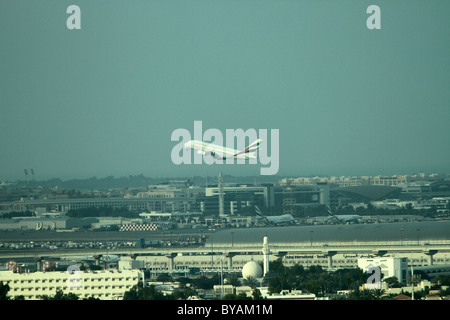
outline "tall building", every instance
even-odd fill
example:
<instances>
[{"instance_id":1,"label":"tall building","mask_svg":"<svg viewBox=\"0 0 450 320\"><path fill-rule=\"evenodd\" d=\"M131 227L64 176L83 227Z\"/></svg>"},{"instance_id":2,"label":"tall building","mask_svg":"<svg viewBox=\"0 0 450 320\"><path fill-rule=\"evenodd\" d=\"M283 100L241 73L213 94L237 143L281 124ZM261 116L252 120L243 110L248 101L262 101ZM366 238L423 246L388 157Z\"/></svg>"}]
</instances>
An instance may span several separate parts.
<instances>
[{"instance_id":1,"label":"tall building","mask_svg":"<svg viewBox=\"0 0 450 320\"><path fill-rule=\"evenodd\" d=\"M293 214L304 209L306 207L311 207L330 204L330 190L329 185L325 184L315 185L296 185L287 184L287 185L274 187L274 206L278 208L282 208L284 214Z\"/></svg>"},{"instance_id":2,"label":"tall building","mask_svg":"<svg viewBox=\"0 0 450 320\"><path fill-rule=\"evenodd\" d=\"M242 184L244 185L226 185L222 186L223 200L223 214L236 214L242 212L243 209L248 208L246 214L256 205L262 207L271 207L274 203L274 187L270 184L258 186ZM220 190L219 186L205 187L205 195L201 202L202 202L201 206L204 212L211 213L220 212Z\"/></svg>"}]
</instances>

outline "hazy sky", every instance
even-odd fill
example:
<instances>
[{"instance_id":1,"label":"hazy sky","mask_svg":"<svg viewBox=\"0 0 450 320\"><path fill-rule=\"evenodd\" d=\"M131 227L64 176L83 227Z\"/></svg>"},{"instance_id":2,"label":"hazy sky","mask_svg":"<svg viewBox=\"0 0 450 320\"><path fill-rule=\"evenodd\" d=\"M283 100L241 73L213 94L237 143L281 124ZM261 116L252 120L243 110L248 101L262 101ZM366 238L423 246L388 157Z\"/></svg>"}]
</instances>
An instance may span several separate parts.
<instances>
[{"instance_id":1,"label":"hazy sky","mask_svg":"<svg viewBox=\"0 0 450 320\"><path fill-rule=\"evenodd\" d=\"M280 129L279 175L369 175L423 172L449 172L450 154L450 27L450 1L314 0L168 0L121 1L117 0L25 1L0 1L0 180L25 178L23 170L33 168L37 179L60 177L64 179L128 175L169 176L215 175L220 171L235 175L259 175L260 165L173 165L169 154L176 143L171 141L171 132L179 127L193 131L194 120L202 120L204 128ZM68 30L66 8L73 3L81 8L81 30ZM366 25L368 6L373 4L381 7L381 30L369 30Z\"/></svg>"}]
</instances>

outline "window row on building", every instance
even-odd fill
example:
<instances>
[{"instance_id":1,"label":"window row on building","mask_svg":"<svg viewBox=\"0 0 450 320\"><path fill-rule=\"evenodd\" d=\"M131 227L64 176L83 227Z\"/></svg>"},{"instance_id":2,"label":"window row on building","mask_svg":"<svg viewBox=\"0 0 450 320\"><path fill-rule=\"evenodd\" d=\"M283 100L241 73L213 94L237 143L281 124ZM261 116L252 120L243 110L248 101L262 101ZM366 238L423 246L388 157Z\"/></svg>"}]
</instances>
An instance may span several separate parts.
<instances>
[{"instance_id":1,"label":"window row on building","mask_svg":"<svg viewBox=\"0 0 450 320\"><path fill-rule=\"evenodd\" d=\"M129 290L140 281L143 281L143 274L138 270L133 270L111 271L106 271L70 273L62 272L45 272L17 273L10 271L0 271L0 282L9 285L10 289L9 294L13 298L19 296L23 296L27 299L39 299L43 296L54 296L59 289L66 293L73 293L79 296L80 298L91 297L103 299L110 299L112 296L119 297L123 296L125 292Z\"/></svg>"}]
</instances>

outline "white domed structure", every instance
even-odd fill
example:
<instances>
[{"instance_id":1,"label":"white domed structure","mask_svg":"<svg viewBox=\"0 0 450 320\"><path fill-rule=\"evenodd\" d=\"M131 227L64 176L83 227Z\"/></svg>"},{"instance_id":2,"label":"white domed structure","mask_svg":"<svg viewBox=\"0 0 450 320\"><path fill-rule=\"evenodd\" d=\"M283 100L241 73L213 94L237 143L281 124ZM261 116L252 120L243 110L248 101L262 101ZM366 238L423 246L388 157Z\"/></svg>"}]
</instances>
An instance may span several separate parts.
<instances>
[{"instance_id":1,"label":"white domed structure","mask_svg":"<svg viewBox=\"0 0 450 320\"><path fill-rule=\"evenodd\" d=\"M261 278L263 273L262 270L261 266L257 263L253 261L251 261L247 263L243 266L242 273L243 278L250 278L248 277L257 278Z\"/></svg>"}]
</instances>

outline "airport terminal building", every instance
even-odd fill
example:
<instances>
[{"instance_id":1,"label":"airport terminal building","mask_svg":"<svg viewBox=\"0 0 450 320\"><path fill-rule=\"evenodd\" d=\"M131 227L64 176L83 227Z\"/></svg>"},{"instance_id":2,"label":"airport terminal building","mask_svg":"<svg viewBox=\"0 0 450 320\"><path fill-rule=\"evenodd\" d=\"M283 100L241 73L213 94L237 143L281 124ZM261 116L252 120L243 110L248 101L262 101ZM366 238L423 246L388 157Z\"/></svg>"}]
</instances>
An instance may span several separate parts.
<instances>
[{"instance_id":1,"label":"airport terminal building","mask_svg":"<svg viewBox=\"0 0 450 320\"><path fill-rule=\"evenodd\" d=\"M263 262L263 239L267 234L269 245L268 261L281 259L284 265L290 267L297 264L306 267L318 265L331 271L343 268L357 268L361 259L385 259L406 262L409 267L430 269L429 273L438 266L438 274L450 273L450 221L425 221L417 222L341 225L331 225L226 229L209 234L203 248L173 248L161 254L153 254L156 250L143 251L132 258L123 257L119 266L125 268L144 268L153 272L187 272L192 269L207 272L231 271L238 272L248 261Z\"/></svg>"}]
</instances>

